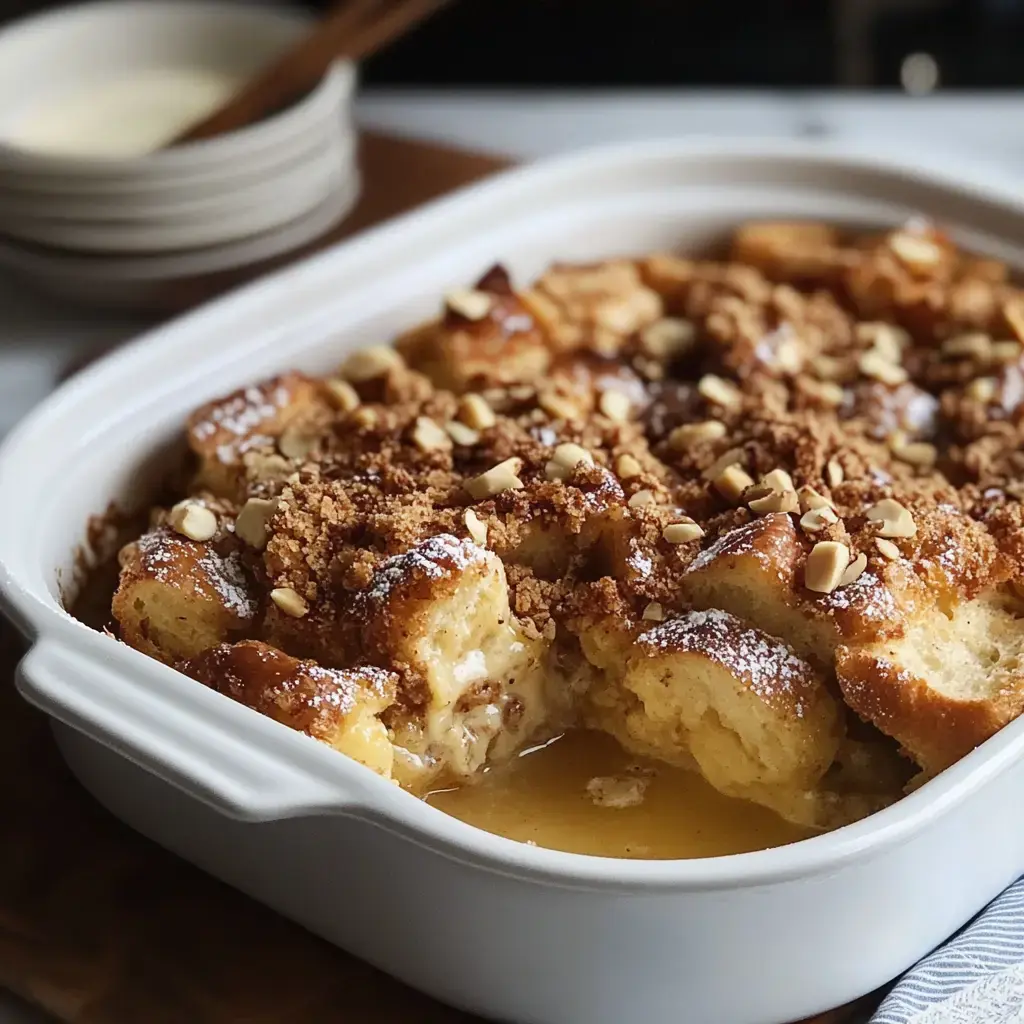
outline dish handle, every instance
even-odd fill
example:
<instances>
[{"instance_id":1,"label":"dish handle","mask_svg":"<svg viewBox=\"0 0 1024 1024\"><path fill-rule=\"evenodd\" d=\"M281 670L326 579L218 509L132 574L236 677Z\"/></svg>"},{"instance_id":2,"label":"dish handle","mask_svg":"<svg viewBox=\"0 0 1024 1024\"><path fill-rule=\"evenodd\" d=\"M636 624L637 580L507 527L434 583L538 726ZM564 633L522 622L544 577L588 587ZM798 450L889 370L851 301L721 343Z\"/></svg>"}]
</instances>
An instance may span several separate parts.
<instances>
[{"instance_id":1,"label":"dish handle","mask_svg":"<svg viewBox=\"0 0 1024 1024\"><path fill-rule=\"evenodd\" d=\"M271 742L256 742L248 729L239 729L237 714L248 710L226 699L209 701L210 707L197 707L193 701L182 700L176 686L148 685L148 680L133 678L99 659L100 651L85 652L44 636L32 648L17 668L16 685L25 699L56 720L80 732L231 818L249 821L265 821L323 813L355 813L387 801L392 785L356 763L325 764L316 743L290 731L263 737ZM261 717L254 724L257 731L278 725Z\"/></svg>"}]
</instances>

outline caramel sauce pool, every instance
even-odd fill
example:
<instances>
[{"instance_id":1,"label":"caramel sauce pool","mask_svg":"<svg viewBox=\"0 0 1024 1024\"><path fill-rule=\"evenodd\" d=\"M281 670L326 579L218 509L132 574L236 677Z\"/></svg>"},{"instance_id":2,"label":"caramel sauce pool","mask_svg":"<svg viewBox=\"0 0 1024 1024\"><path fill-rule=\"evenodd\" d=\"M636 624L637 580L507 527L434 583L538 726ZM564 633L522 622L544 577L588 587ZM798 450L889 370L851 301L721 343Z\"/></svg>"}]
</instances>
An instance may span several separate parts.
<instances>
[{"instance_id":1,"label":"caramel sauce pool","mask_svg":"<svg viewBox=\"0 0 1024 1024\"><path fill-rule=\"evenodd\" d=\"M609 857L639 859L689 859L747 852L790 844L815 833L788 823L767 809L720 794L697 774L636 757L625 752L613 739L597 732L573 731L545 745L524 752L507 764L488 771L478 782L429 794L427 802L452 816L491 833L561 851ZM642 801L632 807L601 806L586 789L593 778L646 779Z\"/></svg>"}]
</instances>

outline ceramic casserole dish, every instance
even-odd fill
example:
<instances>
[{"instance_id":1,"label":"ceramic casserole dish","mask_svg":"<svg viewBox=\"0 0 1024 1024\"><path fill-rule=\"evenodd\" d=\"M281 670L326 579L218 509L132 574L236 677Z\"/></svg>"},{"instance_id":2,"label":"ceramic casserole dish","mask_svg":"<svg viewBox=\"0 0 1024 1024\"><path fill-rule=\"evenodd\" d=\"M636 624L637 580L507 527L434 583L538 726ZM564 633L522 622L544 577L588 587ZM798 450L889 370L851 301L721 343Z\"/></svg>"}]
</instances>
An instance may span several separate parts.
<instances>
[{"instance_id":1,"label":"ceramic casserole dish","mask_svg":"<svg viewBox=\"0 0 1024 1024\"><path fill-rule=\"evenodd\" d=\"M834 1007L886 983L958 928L1024 868L1024 816L1013 811L1024 783L1024 722L1018 721L901 802L852 826L783 848L700 861L621 861L554 852L483 833L423 803L361 766L77 622L61 608L61 588L70 582L89 516L117 503L144 504L159 458L196 404L286 367L325 371L349 349L388 338L433 312L438 296L499 258L522 280L555 259L584 259L702 245L750 217L813 218L864 226L892 224L922 212L942 223L960 244L1024 267L1024 203L1008 189L969 184L949 175L797 146L728 149L663 143L587 153L513 171L414 213L248 288L122 349L64 386L10 436L0 453L0 588L6 610L34 643L18 677L24 696L51 716L64 755L85 786L112 812L151 838L363 959L446 1002L500 1020L537 1024L619 1024L631 1020L779 1024Z\"/></svg>"}]
</instances>

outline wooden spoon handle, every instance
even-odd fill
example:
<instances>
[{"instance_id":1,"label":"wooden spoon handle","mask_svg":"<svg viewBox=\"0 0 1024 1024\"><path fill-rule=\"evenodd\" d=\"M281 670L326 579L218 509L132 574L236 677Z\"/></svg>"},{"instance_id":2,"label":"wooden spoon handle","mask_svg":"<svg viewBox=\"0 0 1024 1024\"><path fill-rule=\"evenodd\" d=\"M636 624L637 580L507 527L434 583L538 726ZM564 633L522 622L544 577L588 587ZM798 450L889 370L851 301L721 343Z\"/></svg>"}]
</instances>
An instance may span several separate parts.
<instances>
[{"instance_id":1,"label":"wooden spoon handle","mask_svg":"<svg viewBox=\"0 0 1024 1024\"><path fill-rule=\"evenodd\" d=\"M322 78L333 61L342 58L359 59L371 54L441 6L447 0L348 0L333 11L296 45L251 80L222 107L190 128L170 145L202 140L237 129L258 120L300 98Z\"/></svg>"}]
</instances>

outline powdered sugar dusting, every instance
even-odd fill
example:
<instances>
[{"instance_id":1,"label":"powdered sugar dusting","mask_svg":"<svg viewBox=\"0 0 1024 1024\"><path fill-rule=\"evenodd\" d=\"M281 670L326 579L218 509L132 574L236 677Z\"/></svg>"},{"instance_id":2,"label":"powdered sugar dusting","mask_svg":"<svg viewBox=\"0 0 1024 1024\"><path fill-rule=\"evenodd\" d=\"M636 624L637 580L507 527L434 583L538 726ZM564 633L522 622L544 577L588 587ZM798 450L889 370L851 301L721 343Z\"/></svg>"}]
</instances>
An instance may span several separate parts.
<instances>
[{"instance_id":1,"label":"powdered sugar dusting","mask_svg":"<svg viewBox=\"0 0 1024 1024\"><path fill-rule=\"evenodd\" d=\"M189 579L207 584L230 612L240 619L255 619L258 608L255 598L250 594L244 569L237 551L223 557L208 545L189 541L165 529L145 533L137 542L139 554L147 573L153 578L164 585L180 587L183 576L183 558L191 558L200 573L189 572Z\"/></svg>"},{"instance_id":2,"label":"powdered sugar dusting","mask_svg":"<svg viewBox=\"0 0 1024 1024\"><path fill-rule=\"evenodd\" d=\"M277 414L279 410L290 403L290 394L287 388L279 384L268 389L257 386L252 386L210 407L205 418L193 424L192 431L197 440L204 440L222 431L240 438L248 435Z\"/></svg>"},{"instance_id":3,"label":"powdered sugar dusting","mask_svg":"<svg viewBox=\"0 0 1024 1024\"><path fill-rule=\"evenodd\" d=\"M650 654L681 652L698 652L714 660L744 681L748 689L776 710L789 710L801 718L805 710L805 699L816 684L811 668L781 641L745 624L739 619L721 610L714 609L706 611L694 611L659 625L641 635L636 642Z\"/></svg>"},{"instance_id":4,"label":"powdered sugar dusting","mask_svg":"<svg viewBox=\"0 0 1024 1024\"><path fill-rule=\"evenodd\" d=\"M467 539L459 539L449 533L432 537L406 552L389 558L380 564L365 595L366 599L376 602L385 602L394 591L412 579L438 579L466 569L485 560L487 551Z\"/></svg>"},{"instance_id":5,"label":"powdered sugar dusting","mask_svg":"<svg viewBox=\"0 0 1024 1024\"><path fill-rule=\"evenodd\" d=\"M768 516L756 520L727 532L719 537L708 547L697 554L687 567L686 572L695 572L706 568L716 559L721 556L748 556L756 558L763 565L776 570L780 578L783 576L780 567L785 563L783 559L774 555L776 544L763 540L774 524L775 516Z\"/></svg>"},{"instance_id":6,"label":"powdered sugar dusting","mask_svg":"<svg viewBox=\"0 0 1024 1024\"><path fill-rule=\"evenodd\" d=\"M899 612L894 598L890 590L874 572L865 571L855 581L819 598L818 603L828 611L844 611L855 609L857 614L875 622L892 621L898 618Z\"/></svg>"}]
</instances>

